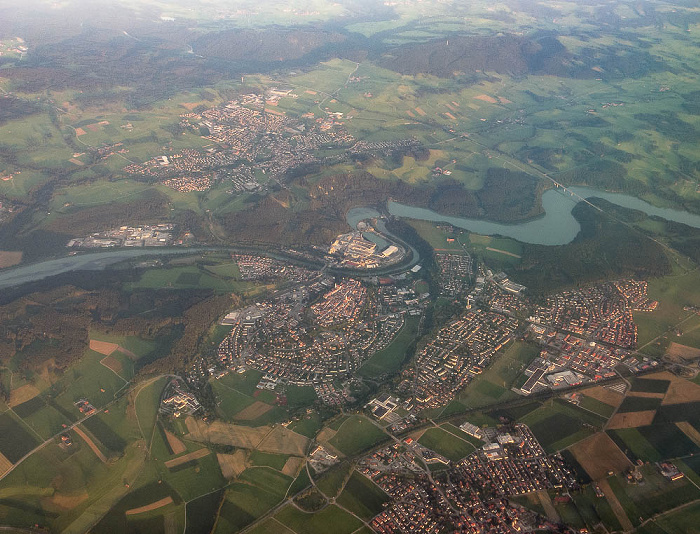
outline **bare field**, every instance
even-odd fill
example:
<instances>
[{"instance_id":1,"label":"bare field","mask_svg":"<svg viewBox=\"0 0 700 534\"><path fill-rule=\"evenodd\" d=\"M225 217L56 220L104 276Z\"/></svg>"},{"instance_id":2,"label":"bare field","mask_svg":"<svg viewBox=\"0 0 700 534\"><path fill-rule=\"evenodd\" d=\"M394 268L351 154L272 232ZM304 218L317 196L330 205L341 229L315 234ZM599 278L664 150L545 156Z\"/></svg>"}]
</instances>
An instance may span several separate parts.
<instances>
[{"instance_id":1,"label":"bare field","mask_svg":"<svg viewBox=\"0 0 700 534\"><path fill-rule=\"evenodd\" d=\"M136 508L128 510L124 513L127 515L134 515L155 510L171 504L173 501L172 497L169 496L162 499L151 504Z\"/></svg>"},{"instance_id":2,"label":"bare field","mask_svg":"<svg viewBox=\"0 0 700 534\"><path fill-rule=\"evenodd\" d=\"M210 452L207 448L203 448L193 452L165 462L164 465L169 469L188 462L194 460L207 456Z\"/></svg>"},{"instance_id":3,"label":"bare field","mask_svg":"<svg viewBox=\"0 0 700 534\"><path fill-rule=\"evenodd\" d=\"M271 431L258 446L260 451L282 454L287 454L299 456L305 456L309 441L306 437L291 431L282 426L278 426Z\"/></svg>"},{"instance_id":4,"label":"bare field","mask_svg":"<svg viewBox=\"0 0 700 534\"><path fill-rule=\"evenodd\" d=\"M615 495L607 480L608 479L603 479L598 482L600 488L604 494L618 520L625 531L628 532L632 531L634 527L625 512L621 504Z\"/></svg>"},{"instance_id":5,"label":"bare field","mask_svg":"<svg viewBox=\"0 0 700 534\"><path fill-rule=\"evenodd\" d=\"M235 415L235 419L238 419L248 421L256 419L271 410L273 408L268 404L264 403L260 401L257 401L252 404L241 411Z\"/></svg>"},{"instance_id":6,"label":"bare field","mask_svg":"<svg viewBox=\"0 0 700 534\"><path fill-rule=\"evenodd\" d=\"M623 413L619 413L613 416L608 423L606 429L615 429L634 428L651 424L656 414L656 410L644 411Z\"/></svg>"},{"instance_id":7,"label":"bare field","mask_svg":"<svg viewBox=\"0 0 700 534\"><path fill-rule=\"evenodd\" d=\"M223 454L217 453L217 459L223 476L228 479L233 479L240 475L248 466L246 459L246 453L242 450L238 450L233 454Z\"/></svg>"},{"instance_id":8,"label":"bare field","mask_svg":"<svg viewBox=\"0 0 700 534\"><path fill-rule=\"evenodd\" d=\"M118 374L122 370L122 366L120 362L115 358L111 356L107 356L100 361L100 363L114 372Z\"/></svg>"},{"instance_id":9,"label":"bare field","mask_svg":"<svg viewBox=\"0 0 700 534\"><path fill-rule=\"evenodd\" d=\"M281 471L285 475L292 477L296 477L299 470L303 464L304 460L303 458L291 456L287 461Z\"/></svg>"},{"instance_id":10,"label":"bare field","mask_svg":"<svg viewBox=\"0 0 700 534\"><path fill-rule=\"evenodd\" d=\"M91 339L89 345L90 349L106 356L110 356L113 352L117 351L122 353L132 358L137 358L137 356L132 352L122 347L118 344Z\"/></svg>"},{"instance_id":11,"label":"bare field","mask_svg":"<svg viewBox=\"0 0 700 534\"><path fill-rule=\"evenodd\" d=\"M25 385L11 391L10 396L10 400L8 404L10 407L14 407L27 401L32 399L41 393L34 385L30 384Z\"/></svg>"},{"instance_id":12,"label":"bare field","mask_svg":"<svg viewBox=\"0 0 700 534\"><path fill-rule=\"evenodd\" d=\"M626 395L629 397L652 398L662 399L665 397L665 393L644 392L634 391L635 392L630 392Z\"/></svg>"},{"instance_id":13,"label":"bare field","mask_svg":"<svg viewBox=\"0 0 700 534\"><path fill-rule=\"evenodd\" d=\"M662 405L687 403L700 401L700 386L687 380L674 376L663 400Z\"/></svg>"},{"instance_id":14,"label":"bare field","mask_svg":"<svg viewBox=\"0 0 700 534\"><path fill-rule=\"evenodd\" d=\"M13 465L12 462L3 455L0 452L0 476L5 474Z\"/></svg>"},{"instance_id":15,"label":"bare field","mask_svg":"<svg viewBox=\"0 0 700 534\"><path fill-rule=\"evenodd\" d=\"M182 453L186 451L186 447L182 441L169 431L165 430L165 435L167 440L170 447L173 452L173 455L177 455Z\"/></svg>"},{"instance_id":16,"label":"bare field","mask_svg":"<svg viewBox=\"0 0 700 534\"><path fill-rule=\"evenodd\" d=\"M700 446L700 434L690 423L686 422L675 422L676 426L692 441L697 445Z\"/></svg>"},{"instance_id":17,"label":"bare field","mask_svg":"<svg viewBox=\"0 0 700 534\"><path fill-rule=\"evenodd\" d=\"M91 339L89 343L90 349L106 356L109 356L119 348L118 344Z\"/></svg>"},{"instance_id":18,"label":"bare field","mask_svg":"<svg viewBox=\"0 0 700 534\"><path fill-rule=\"evenodd\" d=\"M84 492L74 495L54 494L53 496L42 499L42 506L50 510L51 509L70 510L75 508L87 500L89 496L87 492Z\"/></svg>"},{"instance_id":19,"label":"bare field","mask_svg":"<svg viewBox=\"0 0 700 534\"><path fill-rule=\"evenodd\" d=\"M700 349L698 349L673 342L671 342L665 356L670 360L674 362L679 362L683 360L696 360L700 359Z\"/></svg>"},{"instance_id":20,"label":"bare field","mask_svg":"<svg viewBox=\"0 0 700 534\"><path fill-rule=\"evenodd\" d=\"M205 441L248 449L256 449L272 428L267 426L253 428L237 425L228 424L220 422L214 422L209 425L203 422L190 417L186 420L186 424L189 431L189 438L198 441Z\"/></svg>"},{"instance_id":21,"label":"bare field","mask_svg":"<svg viewBox=\"0 0 700 534\"><path fill-rule=\"evenodd\" d=\"M541 490L535 493L540 503L544 509L548 519L553 522L558 523L562 520L559 515L556 511L553 505L551 498L546 490Z\"/></svg>"},{"instance_id":22,"label":"bare field","mask_svg":"<svg viewBox=\"0 0 700 534\"><path fill-rule=\"evenodd\" d=\"M602 386L597 386L592 388L583 390L582 393L587 396L614 407L618 407L622 402L625 396Z\"/></svg>"},{"instance_id":23,"label":"bare field","mask_svg":"<svg viewBox=\"0 0 700 534\"><path fill-rule=\"evenodd\" d=\"M329 441L335 436L337 432L330 428L327 427L322 429L320 433L316 437L316 441L325 445Z\"/></svg>"},{"instance_id":24,"label":"bare field","mask_svg":"<svg viewBox=\"0 0 700 534\"><path fill-rule=\"evenodd\" d=\"M74 429L77 434L82 438L95 454L103 463L107 463L107 459L94 442L79 426L75 426Z\"/></svg>"},{"instance_id":25,"label":"bare field","mask_svg":"<svg viewBox=\"0 0 700 534\"><path fill-rule=\"evenodd\" d=\"M617 473L621 472L628 468L632 465L630 461L606 433L599 432L577 443L569 448L576 459L594 481L607 477L610 471Z\"/></svg>"},{"instance_id":26,"label":"bare field","mask_svg":"<svg viewBox=\"0 0 700 534\"><path fill-rule=\"evenodd\" d=\"M23 252L19 251L0 251L0 269L10 267L19 264L21 261L23 256Z\"/></svg>"},{"instance_id":27,"label":"bare field","mask_svg":"<svg viewBox=\"0 0 700 534\"><path fill-rule=\"evenodd\" d=\"M476 99L493 104L499 103L500 102L496 99L490 96L485 94L480 94L482 95L475 96L474 99Z\"/></svg>"}]
</instances>

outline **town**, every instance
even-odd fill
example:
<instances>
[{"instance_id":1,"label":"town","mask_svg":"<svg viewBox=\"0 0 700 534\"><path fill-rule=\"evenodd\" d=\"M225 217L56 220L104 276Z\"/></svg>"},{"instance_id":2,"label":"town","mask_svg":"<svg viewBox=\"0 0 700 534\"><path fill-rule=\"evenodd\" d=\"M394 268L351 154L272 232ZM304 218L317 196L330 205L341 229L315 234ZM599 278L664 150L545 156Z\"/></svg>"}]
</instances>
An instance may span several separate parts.
<instances>
[{"instance_id":1,"label":"town","mask_svg":"<svg viewBox=\"0 0 700 534\"><path fill-rule=\"evenodd\" d=\"M124 168L125 173L150 180L156 180L180 192L200 192L208 190L217 183L229 184L229 193L251 192L263 189L269 180L280 182L293 170L306 165L338 163L363 154L386 154L420 145L415 139L406 139L371 143L356 141L345 127L343 113L328 113L318 118L312 113L307 113L298 118L292 117L276 109L281 97L296 98L291 89L273 87L260 94L250 93L199 113L193 111L180 115L179 129L200 135L211 143L201 149L184 149L178 152L154 157L142 164L134 163ZM347 149L341 154L336 153L338 148Z\"/></svg>"}]
</instances>

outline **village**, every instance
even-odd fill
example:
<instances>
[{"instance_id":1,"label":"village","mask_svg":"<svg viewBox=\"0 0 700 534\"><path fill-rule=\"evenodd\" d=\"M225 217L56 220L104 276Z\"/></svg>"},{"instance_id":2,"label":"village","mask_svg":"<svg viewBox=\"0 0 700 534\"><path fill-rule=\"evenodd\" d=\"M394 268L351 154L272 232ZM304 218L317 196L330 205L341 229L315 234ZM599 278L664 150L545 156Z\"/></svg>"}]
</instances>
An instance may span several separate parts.
<instances>
[{"instance_id":1,"label":"village","mask_svg":"<svg viewBox=\"0 0 700 534\"><path fill-rule=\"evenodd\" d=\"M558 527L542 517L510 502L509 497L544 490L555 490L565 493L578 487L574 474L559 456L547 455L528 427L522 424L482 429L465 422L464 427L473 427L483 445L461 461L453 463L410 438L378 450L360 460L357 469L384 490L392 498L386 509L372 519L371 526L376 532L388 534L398 532L438 533L448 527L455 532L474 534L483 532L508 533L542 528L553 529ZM447 470L432 473L429 464L444 464Z\"/></svg>"}]
</instances>

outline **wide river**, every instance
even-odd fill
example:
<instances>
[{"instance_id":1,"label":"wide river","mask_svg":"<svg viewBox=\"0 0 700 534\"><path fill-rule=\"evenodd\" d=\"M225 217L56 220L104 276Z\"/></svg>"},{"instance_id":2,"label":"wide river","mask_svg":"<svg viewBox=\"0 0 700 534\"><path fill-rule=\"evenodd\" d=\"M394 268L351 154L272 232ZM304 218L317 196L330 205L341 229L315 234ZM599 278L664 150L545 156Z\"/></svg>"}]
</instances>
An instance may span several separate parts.
<instances>
[{"instance_id":1,"label":"wide river","mask_svg":"<svg viewBox=\"0 0 700 534\"><path fill-rule=\"evenodd\" d=\"M519 224L506 224L442 215L427 209L409 206L389 201L388 209L391 214L396 216L438 222L445 222L472 232L488 235L500 235L513 238L522 242L547 245L561 245L571 242L580 230L580 226L570 212L578 201L557 190L549 190L543 194L542 202L545 213L543 217ZM212 249L166 249L150 248L146 249L118 249L107 251L74 255L16 267L0 271L0 289L38 280L71 271L90 270L100 270L119 262L141 256L176 254L190 254ZM700 216L679 210L658 208L644 201L628 195L598 191L593 189L575 187L570 190L584 198L598 197L620 206L641 211L649 215L684 224L700 229ZM380 213L371 208L354 208L347 213L347 221L354 229L362 219L379 217ZM415 249L412 264L420 260Z\"/></svg>"},{"instance_id":2,"label":"wide river","mask_svg":"<svg viewBox=\"0 0 700 534\"><path fill-rule=\"evenodd\" d=\"M518 224L504 224L480 220L443 215L428 209L410 206L391 201L387 206L390 214L400 217L437 222L444 222L482 235L499 235L512 238L525 243L548 245L562 245L571 242L580 231L580 225L571 212L579 200L553 188L545 192L541 198L545 216ZM656 207L640 199L620 193L610 193L582 187L571 187L569 190L583 198L598 197L620 206L641 211L649 215L684 224L696 228L700 228L700 216L685 211Z\"/></svg>"}]
</instances>

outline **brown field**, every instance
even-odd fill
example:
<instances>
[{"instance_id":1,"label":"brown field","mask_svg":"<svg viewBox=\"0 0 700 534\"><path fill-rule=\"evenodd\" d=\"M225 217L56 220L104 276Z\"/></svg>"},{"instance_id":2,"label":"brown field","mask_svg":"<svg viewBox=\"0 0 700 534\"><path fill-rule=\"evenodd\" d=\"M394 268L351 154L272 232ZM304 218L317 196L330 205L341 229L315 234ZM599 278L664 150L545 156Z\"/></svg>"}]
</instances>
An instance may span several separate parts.
<instances>
[{"instance_id":1,"label":"brown field","mask_svg":"<svg viewBox=\"0 0 700 534\"><path fill-rule=\"evenodd\" d=\"M251 405L247 407L235 415L235 419L245 420L248 421L256 419L271 410L272 406L259 401L256 401Z\"/></svg>"},{"instance_id":2,"label":"brown field","mask_svg":"<svg viewBox=\"0 0 700 534\"><path fill-rule=\"evenodd\" d=\"M417 113L422 116L426 116L427 114L422 108L418 107L414 108Z\"/></svg>"},{"instance_id":3,"label":"brown field","mask_svg":"<svg viewBox=\"0 0 700 534\"><path fill-rule=\"evenodd\" d=\"M675 422L676 426L692 441L697 445L700 446L700 434L690 423L686 422Z\"/></svg>"},{"instance_id":4,"label":"brown field","mask_svg":"<svg viewBox=\"0 0 700 534\"><path fill-rule=\"evenodd\" d=\"M284 112L279 111L266 108L265 107L265 112L268 113L275 115L282 116L286 115L285 114Z\"/></svg>"},{"instance_id":5,"label":"brown field","mask_svg":"<svg viewBox=\"0 0 700 534\"><path fill-rule=\"evenodd\" d=\"M337 432L330 428L327 427L322 429L320 433L316 437L316 441L325 445L331 439L335 436Z\"/></svg>"},{"instance_id":6,"label":"brown field","mask_svg":"<svg viewBox=\"0 0 700 534\"><path fill-rule=\"evenodd\" d=\"M597 386L592 388L583 390L582 393L587 396L614 407L618 407L622 402L625 396L621 394L601 386Z\"/></svg>"},{"instance_id":7,"label":"brown field","mask_svg":"<svg viewBox=\"0 0 700 534\"><path fill-rule=\"evenodd\" d=\"M410 117L415 118L415 114L411 111L409 110L406 112Z\"/></svg>"},{"instance_id":8,"label":"brown field","mask_svg":"<svg viewBox=\"0 0 700 534\"><path fill-rule=\"evenodd\" d=\"M181 103L180 105L187 109L189 111L191 111L199 105L199 103Z\"/></svg>"},{"instance_id":9,"label":"brown field","mask_svg":"<svg viewBox=\"0 0 700 534\"><path fill-rule=\"evenodd\" d=\"M164 498L160 500L144 506L132 509L125 511L126 515L134 515L155 510L163 507L173 503L173 499L169 496Z\"/></svg>"},{"instance_id":10,"label":"brown field","mask_svg":"<svg viewBox=\"0 0 700 534\"><path fill-rule=\"evenodd\" d=\"M13 464L5 456L0 453L0 476L4 474L11 468Z\"/></svg>"},{"instance_id":11,"label":"brown field","mask_svg":"<svg viewBox=\"0 0 700 534\"><path fill-rule=\"evenodd\" d=\"M486 247L486 251L487 250L505 255L512 257L519 258L523 257L522 256L506 251L503 250L490 247Z\"/></svg>"},{"instance_id":12,"label":"brown field","mask_svg":"<svg viewBox=\"0 0 700 534\"><path fill-rule=\"evenodd\" d=\"M666 396L665 395L664 393L642 392L628 392L627 396L631 397L650 398L655 398L662 399Z\"/></svg>"},{"instance_id":13,"label":"brown field","mask_svg":"<svg viewBox=\"0 0 700 534\"><path fill-rule=\"evenodd\" d=\"M297 474L302 465L303 465L304 459L302 458L291 456L287 461L281 471L284 474L291 477L296 477Z\"/></svg>"},{"instance_id":14,"label":"brown field","mask_svg":"<svg viewBox=\"0 0 700 534\"><path fill-rule=\"evenodd\" d=\"M91 339L89 343L89 348L94 351L107 356L111 355L114 352L120 348L118 344L101 341Z\"/></svg>"},{"instance_id":15,"label":"brown field","mask_svg":"<svg viewBox=\"0 0 700 534\"><path fill-rule=\"evenodd\" d=\"M9 406L14 407L35 397L41 392L33 384L27 384L11 391L10 396Z\"/></svg>"},{"instance_id":16,"label":"brown field","mask_svg":"<svg viewBox=\"0 0 700 534\"><path fill-rule=\"evenodd\" d=\"M165 462L164 465L169 469L188 462L194 460L207 456L210 452L207 448L203 448L193 452Z\"/></svg>"},{"instance_id":17,"label":"brown field","mask_svg":"<svg viewBox=\"0 0 700 534\"><path fill-rule=\"evenodd\" d=\"M70 158L69 161L70 162L78 166L83 166L86 164L80 160L76 158Z\"/></svg>"},{"instance_id":18,"label":"brown field","mask_svg":"<svg viewBox=\"0 0 700 534\"><path fill-rule=\"evenodd\" d=\"M621 472L628 468L632 465L630 461L606 433L600 432L577 443L569 448L577 460L594 481L607 477L610 471L617 473Z\"/></svg>"},{"instance_id":19,"label":"brown field","mask_svg":"<svg viewBox=\"0 0 700 534\"><path fill-rule=\"evenodd\" d=\"M498 97L498 101L499 100L501 104L512 104L513 102L506 98L502 97Z\"/></svg>"},{"instance_id":20,"label":"brown field","mask_svg":"<svg viewBox=\"0 0 700 534\"><path fill-rule=\"evenodd\" d=\"M680 377L679 377L668 371L664 371L648 375L645 375L646 378L661 380L669 380L671 383L662 402L663 405L684 403L700 401L700 386Z\"/></svg>"},{"instance_id":21,"label":"brown field","mask_svg":"<svg viewBox=\"0 0 700 534\"><path fill-rule=\"evenodd\" d=\"M186 451L186 447L182 441L169 431L165 430L165 435L167 440L170 447L173 452L173 455L177 455L182 453Z\"/></svg>"},{"instance_id":22,"label":"brown field","mask_svg":"<svg viewBox=\"0 0 700 534\"><path fill-rule=\"evenodd\" d=\"M663 405L687 403L700 401L700 386L689 381L675 376L675 380L671 382L671 383L662 403Z\"/></svg>"},{"instance_id":23,"label":"brown field","mask_svg":"<svg viewBox=\"0 0 700 534\"><path fill-rule=\"evenodd\" d=\"M499 102L498 100L490 96L485 94L480 94L482 95L475 96L474 98L479 100L493 104L495 104Z\"/></svg>"},{"instance_id":24,"label":"brown field","mask_svg":"<svg viewBox=\"0 0 700 534\"><path fill-rule=\"evenodd\" d=\"M452 101L452 103L455 107L459 108L460 106L460 104L458 102L454 101Z\"/></svg>"},{"instance_id":25,"label":"brown field","mask_svg":"<svg viewBox=\"0 0 700 534\"><path fill-rule=\"evenodd\" d=\"M665 355L668 359L674 362L679 362L683 360L696 360L700 359L700 349L698 349L673 342L672 341Z\"/></svg>"},{"instance_id":26,"label":"brown field","mask_svg":"<svg viewBox=\"0 0 700 534\"><path fill-rule=\"evenodd\" d=\"M122 370L122 366L120 362L115 358L111 356L107 356L100 361L100 363L114 372L118 374Z\"/></svg>"},{"instance_id":27,"label":"brown field","mask_svg":"<svg viewBox=\"0 0 700 534\"><path fill-rule=\"evenodd\" d=\"M73 509L87 500L89 496L87 492L83 492L74 495L58 494L54 494L53 496L42 499L42 506L50 510L52 509L69 510Z\"/></svg>"},{"instance_id":28,"label":"brown field","mask_svg":"<svg viewBox=\"0 0 700 534\"><path fill-rule=\"evenodd\" d=\"M248 449L255 449L270 431L272 427L266 426L254 428L224 423L216 421L208 425L201 421L191 417L186 420L186 424L189 431L188 437L193 440L233 446Z\"/></svg>"},{"instance_id":29,"label":"brown field","mask_svg":"<svg viewBox=\"0 0 700 534\"><path fill-rule=\"evenodd\" d=\"M81 128L76 128L75 131L77 136L81 136L86 134L87 132Z\"/></svg>"},{"instance_id":30,"label":"brown field","mask_svg":"<svg viewBox=\"0 0 700 534\"><path fill-rule=\"evenodd\" d=\"M448 112L444 113L444 115L448 118L454 121L456 121L457 120L455 116L452 114Z\"/></svg>"},{"instance_id":31,"label":"brown field","mask_svg":"<svg viewBox=\"0 0 700 534\"><path fill-rule=\"evenodd\" d=\"M608 429L637 428L635 427L650 425L652 422L656 413L656 410L645 411L624 413L618 413L610 419L606 427Z\"/></svg>"},{"instance_id":32,"label":"brown field","mask_svg":"<svg viewBox=\"0 0 700 534\"><path fill-rule=\"evenodd\" d=\"M16 265L20 263L24 252L12 251L0 251L0 268L5 268L10 267Z\"/></svg>"},{"instance_id":33,"label":"brown field","mask_svg":"<svg viewBox=\"0 0 700 534\"><path fill-rule=\"evenodd\" d=\"M558 523L562 520L561 519L555 508L549 495L546 490L541 490L535 493L546 514L548 519L553 522Z\"/></svg>"},{"instance_id":34,"label":"brown field","mask_svg":"<svg viewBox=\"0 0 700 534\"><path fill-rule=\"evenodd\" d=\"M282 426L278 426L269 433L258 446L259 451L281 454L286 454L300 456L305 456L309 441L306 437L289 430Z\"/></svg>"},{"instance_id":35,"label":"brown field","mask_svg":"<svg viewBox=\"0 0 700 534\"><path fill-rule=\"evenodd\" d=\"M246 459L246 455L245 451L239 449L233 454L223 454L217 453L217 459L224 477L228 479L233 479L240 475L248 466Z\"/></svg>"},{"instance_id":36,"label":"brown field","mask_svg":"<svg viewBox=\"0 0 700 534\"><path fill-rule=\"evenodd\" d=\"M95 132L99 130L99 128L98 124L94 123L86 126L90 131Z\"/></svg>"},{"instance_id":37,"label":"brown field","mask_svg":"<svg viewBox=\"0 0 700 534\"><path fill-rule=\"evenodd\" d=\"M598 484L604 494L617 518L624 530L624 531L629 532L633 530L633 525L624 511L624 509L615 495L607 480L608 479L601 479Z\"/></svg>"},{"instance_id":38,"label":"brown field","mask_svg":"<svg viewBox=\"0 0 700 534\"><path fill-rule=\"evenodd\" d=\"M312 90L305 90L305 93L311 95L317 95L317 92Z\"/></svg>"},{"instance_id":39,"label":"brown field","mask_svg":"<svg viewBox=\"0 0 700 534\"><path fill-rule=\"evenodd\" d=\"M107 463L107 459L94 442L79 426L75 426L74 429L77 434L82 438L95 454L103 463Z\"/></svg>"}]
</instances>

